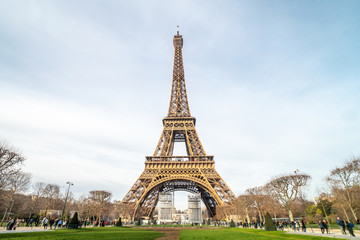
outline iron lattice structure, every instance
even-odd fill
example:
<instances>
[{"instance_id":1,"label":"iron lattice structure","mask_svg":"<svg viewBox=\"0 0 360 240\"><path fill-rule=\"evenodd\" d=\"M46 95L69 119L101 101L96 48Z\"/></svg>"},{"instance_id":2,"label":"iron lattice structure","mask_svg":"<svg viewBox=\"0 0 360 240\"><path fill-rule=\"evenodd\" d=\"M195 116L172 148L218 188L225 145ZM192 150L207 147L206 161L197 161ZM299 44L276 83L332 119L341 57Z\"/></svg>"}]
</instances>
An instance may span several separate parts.
<instances>
[{"instance_id":1,"label":"iron lattice structure","mask_svg":"<svg viewBox=\"0 0 360 240\"><path fill-rule=\"evenodd\" d=\"M210 217L216 216L216 207L229 205L236 197L228 186L215 169L214 156L207 155L201 143L195 128L196 119L191 116L186 91L183 61L182 53L183 41L182 35L178 31L173 40L175 50L171 94L168 116L163 119L163 130L160 139L152 156L146 156L145 169L121 202L122 207L127 211L129 217L134 220L142 217L151 218L158 201L159 192L180 191L187 191L193 193L200 193L202 199L208 211ZM174 142L185 142L187 154L187 156L173 156Z\"/></svg>"}]
</instances>

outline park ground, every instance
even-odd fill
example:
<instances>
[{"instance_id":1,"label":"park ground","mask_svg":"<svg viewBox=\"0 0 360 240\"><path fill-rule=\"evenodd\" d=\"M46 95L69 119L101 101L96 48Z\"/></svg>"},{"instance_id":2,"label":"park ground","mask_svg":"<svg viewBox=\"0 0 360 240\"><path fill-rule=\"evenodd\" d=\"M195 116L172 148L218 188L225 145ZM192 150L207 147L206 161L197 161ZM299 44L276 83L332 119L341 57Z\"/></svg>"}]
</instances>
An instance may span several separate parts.
<instances>
[{"instance_id":1,"label":"park ground","mask_svg":"<svg viewBox=\"0 0 360 240\"><path fill-rule=\"evenodd\" d=\"M296 234L278 231L271 232L255 229L229 228L219 227L205 227L201 228L183 227L108 227L104 228L84 228L76 230L65 229L53 230L49 231L29 232L25 228L24 230L20 229L19 232L13 231L11 233L7 232L0 234L0 239L25 240L76 240L107 240L128 239L151 240L155 239L164 240L174 240L178 239L183 240L215 240L219 239L224 240L236 239L257 240L268 240L285 239L294 240L298 239L311 240L329 240L329 237L336 237L336 236L331 236L327 237L307 235ZM336 235L338 239L355 239L360 239L360 237L353 238L355 237Z\"/></svg>"}]
</instances>

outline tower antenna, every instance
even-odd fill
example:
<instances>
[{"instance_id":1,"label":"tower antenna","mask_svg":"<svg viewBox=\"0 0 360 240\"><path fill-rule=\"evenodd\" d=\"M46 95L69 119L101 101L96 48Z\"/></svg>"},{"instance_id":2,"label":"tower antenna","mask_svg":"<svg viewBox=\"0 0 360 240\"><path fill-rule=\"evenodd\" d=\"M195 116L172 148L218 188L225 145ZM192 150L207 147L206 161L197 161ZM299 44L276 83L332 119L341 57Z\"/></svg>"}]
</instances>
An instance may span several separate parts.
<instances>
[{"instance_id":1,"label":"tower antenna","mask_svg":"<svg viewBox=\"0 0 360 240\"><path fill-rule=\"evenodd\" d=\"M179 25L177 25L177 35L179 35Z\"/></svg>"}]
</instances>

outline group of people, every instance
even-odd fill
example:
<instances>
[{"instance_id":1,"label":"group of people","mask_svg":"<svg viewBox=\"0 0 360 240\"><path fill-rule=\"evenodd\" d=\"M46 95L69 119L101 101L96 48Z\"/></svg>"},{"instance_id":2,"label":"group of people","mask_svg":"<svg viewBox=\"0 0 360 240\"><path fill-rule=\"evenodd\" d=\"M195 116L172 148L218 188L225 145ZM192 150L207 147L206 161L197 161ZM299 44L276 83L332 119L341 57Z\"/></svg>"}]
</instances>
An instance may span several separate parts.
<instances>
[{"instance_id":1,"label":"group of people","mask_svg":"<svg viewBox=\"0 0 360 240\"><path fill-rule=\"evenodd\" d=\"M326 230L327 235L328 233L329 235L329 226L326 220L325 219L321 221L318 221L318 225L320 229L322 234L324 234Z\"/></svg>"},{"instance_id":2,"label":"group of people","mask_svg":"<svg viewBox=\"0 0 360 240\"><path fill-rule=\"evenodd\" d=\"M20 220L18 219L14 220L16 219L10 218L7 224L6 229L9 230L16 230L16 229L19 225L20 224Z\"/></svg>"},{"instance_id":3,"label":"group of people","mask_svg":"<svg viewBox=\"0 0 360 240\"><path fill-rule=\"evenodd\" d=\"M300 231L300 228L302 232L306 232L306 224L304 220L303 219L300 221L293 221L289 222L285 221L277 222L275 224L278 229L282 231L284 230L284 228L289 226L290 227L295 231Z\"/></svg>"},{"instance_id":4,"label":"group of people","mask_svg":"<svg viewBox=\"0 0 360 240\"><path fill-rule=\"evenodd\" d=\"M56 218L58 219L51 218L49 219L46 217L44 217L42 221L42 225L44 229L47 229L49 227L51 230L54 226L54 229L58 228L62 228L62 227L66 226L67 222L68 221L64 221L61 219Z\"/></svg>"},{"instance_id":5,"label":"group of people","mask_svg":"<svg viewBox=\"0 0 360 240\"><path fill-rule=\"evenodd\" d=\"M341 220L338 216L336 221L340 228L342 232L342 234L346 235L346 229L348 230L350 235L355 237L353 229L354 225L352 222L345 221ZM358 225L360 222L358 218L357 223Z\"/></svg>"}]
</instances>

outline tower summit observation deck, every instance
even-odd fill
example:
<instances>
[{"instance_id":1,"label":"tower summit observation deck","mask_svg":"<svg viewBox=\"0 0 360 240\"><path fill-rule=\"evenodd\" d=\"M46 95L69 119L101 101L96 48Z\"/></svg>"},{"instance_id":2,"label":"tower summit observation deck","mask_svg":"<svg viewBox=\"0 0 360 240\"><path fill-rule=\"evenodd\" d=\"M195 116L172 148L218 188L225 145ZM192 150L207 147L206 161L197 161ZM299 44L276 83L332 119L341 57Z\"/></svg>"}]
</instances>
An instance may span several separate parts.
<instances>
[{"instance_id":1,"label":"tower summit observation deck","mask_svg":"<svg viewBox=\"0 0 360 240\"><path fill-rule=\"evenodd\" d=\"M215 217L216 213L216 207L231 204L235 196L228 186L215 169L215 163L212 155L207 155L201 143L195 128L196 119L191 115L186 90L184 69L182 51L183 43L183 39L178 30L173 39L174 51L174 59L172 83L169 108L167 116L163 120L163 129L158 143L152 156L146 156L145 169L132 187L122 200L121 205L129 215L128 218L135 219L142 217L151 218L159 198L159 193L178 191L184 191L199 194L207 209L210 217ZM174 146L174 142L185 142L187 156L173 156Z\"/></svg>"}]
</instances>

